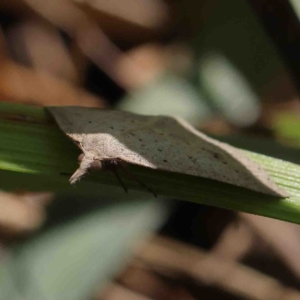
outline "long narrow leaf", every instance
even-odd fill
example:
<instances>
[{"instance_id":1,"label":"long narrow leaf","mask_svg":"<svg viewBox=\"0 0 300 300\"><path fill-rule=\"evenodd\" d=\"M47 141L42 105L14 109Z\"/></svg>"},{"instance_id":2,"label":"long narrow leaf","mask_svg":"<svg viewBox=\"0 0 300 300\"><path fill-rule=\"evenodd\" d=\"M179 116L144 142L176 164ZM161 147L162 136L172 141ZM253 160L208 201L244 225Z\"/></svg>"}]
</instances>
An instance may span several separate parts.
<instances>
[{"instance_id":1,"label":"long narrow leaf","mask_svg":"<svg viewBox=\"0 0 300 300\"><path fill-rule=\"evenodd\" d=\"M18 106L0 102L0 188L8 190L32 190L36 191L43 190L58 192L68 192L89 194L112 192L104 186L119 186L118 182L111 173L101 172L87 176L74 188L68 182L69 177L77 167L77 157L80 153L76 146L62 133L45 110L22 105ZM230 209L243 211L298 223L300 223L300 169L298 165L262 155L246 151L245 153L267 170L276 183L288 191L292 197L284 199L279 199L227 184L202 178L136 167L131 167L131 171L142 181L159 195ZM143 188L124 174L123 179L129 189L143 190ZM120 186L119 194L123 192Z\"/></svg>"}]
</instances>

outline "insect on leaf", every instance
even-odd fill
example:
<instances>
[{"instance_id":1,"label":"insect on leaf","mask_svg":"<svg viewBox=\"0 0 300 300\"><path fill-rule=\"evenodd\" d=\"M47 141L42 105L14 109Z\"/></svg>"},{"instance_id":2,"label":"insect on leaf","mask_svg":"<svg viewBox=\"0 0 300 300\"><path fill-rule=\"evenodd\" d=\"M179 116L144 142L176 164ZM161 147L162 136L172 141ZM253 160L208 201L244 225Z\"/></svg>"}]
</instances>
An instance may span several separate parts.
<instances>
[{"instance_id":1,"label":"insect on leaf","mask_svg":"<svg viewBox=\"0 0 300 300\"><path fill-rule=\"evenodd\" d=\"M104 163L114 161L125 162L149 168L203 177L223 182L279 197L286 197L287 193L278 187L269 177L265 170L248 158L238 149L213 139L198 131L186 122L178 118L163 116L144 116L122 111L77 107L49 107L48 109L66 135L70 137L80 148L84 154L79 168L70 179L73 184L86 173L95 161Z\"/></svg>"}]
</instances>

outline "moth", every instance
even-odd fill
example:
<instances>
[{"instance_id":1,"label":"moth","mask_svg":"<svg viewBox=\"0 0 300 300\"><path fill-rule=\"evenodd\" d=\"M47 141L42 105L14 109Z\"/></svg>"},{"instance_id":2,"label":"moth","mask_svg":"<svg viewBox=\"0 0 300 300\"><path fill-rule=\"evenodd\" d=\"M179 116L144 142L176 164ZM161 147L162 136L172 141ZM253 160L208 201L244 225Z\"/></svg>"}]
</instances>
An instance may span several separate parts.
<instances>
[{"instance_id":1,"label":"moth","mask_svg":"<svg viewBox=\"0 0 300 300\"><path fill-rule=\"evenodd\" d=\"M242 187L259 192L279 197L286 197L287 193L279 187L271 180L266 171L253 161L246 157L241 150L211 138L200 132L183 120L179 118L164 116L145 116L123 111L78 107L47 107L64 133L75 142L82 151L80 166L70 178L70 182L74 184L91 169L100 168L119 167L125 169L122 164L123 162L148 168L197 176L215 180Z\"/></svg>"}]
</instances>

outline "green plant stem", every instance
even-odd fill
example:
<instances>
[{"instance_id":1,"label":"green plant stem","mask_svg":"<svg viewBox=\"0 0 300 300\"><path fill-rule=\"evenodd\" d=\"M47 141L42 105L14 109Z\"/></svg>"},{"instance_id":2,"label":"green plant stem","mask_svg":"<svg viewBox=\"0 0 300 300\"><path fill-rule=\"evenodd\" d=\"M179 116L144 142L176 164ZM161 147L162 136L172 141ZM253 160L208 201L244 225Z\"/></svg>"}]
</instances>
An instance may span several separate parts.
<instances>
[{"instance_id":1,"label":"green plant stem","mask_svg":"<svg viewBox=\"0 0 300 300\"><path fill-rule=\"evenodd\" d=\"M77 167L77 158L80 153L79 149L63 134L47 112L43 109L28 106L4 103L0 103L0 189L12 191L20 190L45 191L90 194L101 194L111 192L106 186L118 186L117 193L124 193L113 175L107 172L101 172L87 176L74 187L69 184L68 179ZM148 186L154 190L158 195L173 198L229 209L247 212L284 220L300 224L300 169L298 165L263 155L245 151L246 155L261 165L271 176L276 183L288 191L291 197L284 199L279 199L235 186L208 179L132 166L131 171ZM139 184L122 174L122 178L129 189L138 190L144 190Z\"/></svg>"}]
</instances>

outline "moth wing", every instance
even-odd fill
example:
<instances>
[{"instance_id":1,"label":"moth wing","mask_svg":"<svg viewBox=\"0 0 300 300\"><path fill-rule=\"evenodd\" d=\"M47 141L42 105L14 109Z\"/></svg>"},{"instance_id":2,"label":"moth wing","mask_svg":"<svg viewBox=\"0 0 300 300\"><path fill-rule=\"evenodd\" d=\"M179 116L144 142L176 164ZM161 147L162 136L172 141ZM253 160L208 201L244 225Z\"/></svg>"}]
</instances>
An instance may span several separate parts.
<instances>
[{"instance_id":1,"label":"moth wing","mask_svg":"<svg viewBox=\"0 0 300 300\"><path fill-rule=\"evenodd\" d=\"M183 120L170 117L158 116L143 116L121 111L106 110L77 107L52 107L48 109L54 116L62 130L75 141L81 143L89 152L93 152L99 159L108 158L119 158L129 163L151 168L203 177L243 187L260 192L283 197L287 195L271 180L266 172L257 164L248 158L238 149L217 141L196 130Z\"/></svg>"},{"instance_id":2,"label":"moth wing","mask_svg":"<svg viewBox=\"0 0 300 300\"><path fill-rule=\"evenodd\" d=\"M231 184L236 185L267 194L283 197L287 196L286 192L280 189L269 177L265 170L247 157L238 149L210 138L204 134L199 132L183 120L169 117L155 117L142 127L135 129L134 136L127 136L123 145L132 150L131 154L125 152L120 157L127 162L147 167L173 172L187 174L212 179Z\"/></svg>"}]
</instances>

